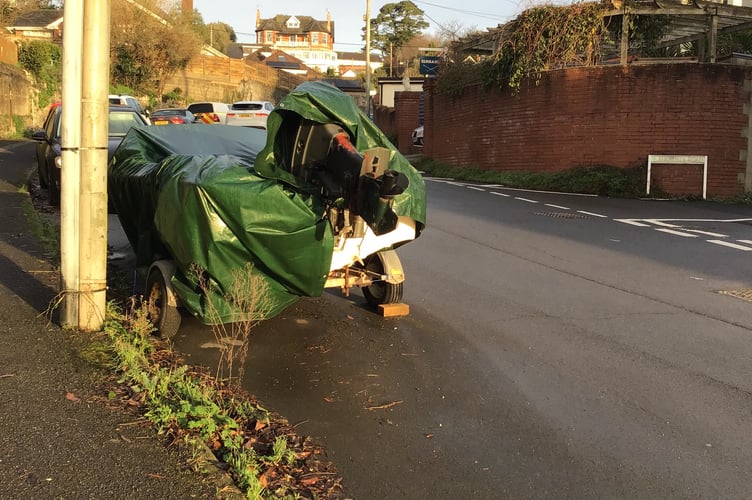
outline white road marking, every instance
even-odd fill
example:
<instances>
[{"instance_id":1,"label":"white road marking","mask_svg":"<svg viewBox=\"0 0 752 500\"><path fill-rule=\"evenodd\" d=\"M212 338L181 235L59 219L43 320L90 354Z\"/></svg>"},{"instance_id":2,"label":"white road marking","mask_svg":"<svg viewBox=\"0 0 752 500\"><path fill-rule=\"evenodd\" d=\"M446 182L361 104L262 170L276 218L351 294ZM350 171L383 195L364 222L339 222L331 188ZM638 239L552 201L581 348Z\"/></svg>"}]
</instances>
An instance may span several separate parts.
<instances>
[{"instance_id":1,"label":"white road marking","mask_svg":"<svg viewBox=\"0 0 752 500\"><path fill-rule=\"evenodd\" d=\"M649 225L644 223L638 222L634 219L614 219L615 221L640 227L649 227Z\"/></svg>"},{"instance_id":2,"label":"white road marking","mask_svg":"<svg viewBox=\"0 0 752 500\"><path fill-rule=\"evenodd\" d=\"M740 245L726 241L720 240L707 240L708 242L727 247L732 248L739 250L746 251L752 251L752 247L748 247Z\"/></svg>"},{"instance_id":3,"label":"white road marking","mask_svg":"<svg viewBox=\"0 0 752 500\"><path fill-rule=\"evenodd\" d=\"M722 222L731 223L744 222L748 222L752 221L752 218L740 218L738 219L641 219L648 221L662 221L685 222Z\"/></svg>"},{"instance_id":4,"label":"white road marking","mask_svg":"<svg viewBox=\"0 0 752 500\"><path fill-rule=\"evenodd\" d=\"M680 236L694 238L698 237L697 235L689 233L677 231L669 229L659 228L653 228L657 231L663 232Z\"/></svg>"},{"instance_id":5,"label":"white road marking","mask_svg":"<svg viewBox=\"0 0 752 500\"><path fill-rule=\"evenodd\" d=\"M718 238L726 238L729 236L728 235L717 233L699 230L689 229L684 229L689 232L690 232Z\"/></svg>"},{"instance_id":6,"label":"white road marking","mask_svg":"<svg viewBox=\"0 0 752 500\"><path fill-rule=\"evenodd\" d=\"M748 244L752 245L752 240L736 240L741 243Z\"/></svg>"},{"instance_id":7,"label":"white road marking","mask_svg":"<svg viewBox=\"0 0 752 500\"><path fill-rule=\"evenodd\" d=\"M494 195L505 197L510 197L511 195L503 193L493 191L489 192Z\"/></svg>"},{"instance_id":8,"label":"white road marking","mask_svg":"<svg viewBox=\"0 0 752 500\"><path fill-rule=\"evenodd\" d=\"M468 188L468 189L485 192L487 190L485 189L473 186L464 186Z\"/></svg>"},{"instance_id":9,"label":"white road marking","mask_svg":"<svg viewBox=\"0 0 752 500\"><path fill-rule=\"evenodd\" d=\"M552 194L569 196L592 197L597 197L598 195L594 194L580 193L562 192L552 191L536 190L517 188L508 187L503 185L493 184L483 186L490 188L498 188L507 190L528 192L535 193Z\"/></svg>"},{"instance_id":10,"label":"white road marking","mask_svg":"<svg viewBox=\"0 0 752 500\"><path fill-rule=\"evenodd\" d=\"M666 227L675 228L682 227L677 225L676 225L660 221L661 220L653 219L642 219L652 224L661 226Z\"/></svg>"},{"instance_id":11,"label":"white road marking","mask_svg":"<svg viewBox=\"0 0 752 500\"><path fill-rule=\"evenodd\" d=\"M545 206L556 208L564 210L570 210L570 208L558 205L552 204L545 204Z\"/></svg>"},{"instance_id":12,"label":"white road marking","mask_svg":"<svg viewBox=\"0 0 752 500\"><path fill-rule=\"evenodd\" d=\"M514 199L527 202L530 203L538 203L538 201L525 198L519 197L514 197Z\"/></svg>"},{"instance_id":13,"label":"white road marking","mask_svg":"<svg viewBox=\"0 0 752 500\"><path fill-rule=\"evenodd\" d=\"M579 213L581 213L587 215L589 215L602 218L608 218L608 216L600 214L589 212L581 210L576 211Z\"/></svg>"}]
</instances>

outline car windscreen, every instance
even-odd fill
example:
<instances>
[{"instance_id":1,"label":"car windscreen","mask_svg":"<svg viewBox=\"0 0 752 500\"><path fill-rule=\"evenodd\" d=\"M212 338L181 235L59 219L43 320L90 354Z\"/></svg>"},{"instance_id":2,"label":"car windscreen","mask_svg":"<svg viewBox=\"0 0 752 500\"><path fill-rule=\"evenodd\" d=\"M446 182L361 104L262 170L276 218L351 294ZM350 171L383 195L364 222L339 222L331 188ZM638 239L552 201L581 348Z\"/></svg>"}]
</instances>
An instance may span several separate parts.
<instances>
[{"instance_id":1,"label":"car windscreen","mask_svg":"<svg viewBox=\"0 0 752 500\"><path fill-rule=\"evenodd\" d=\"M164 109L162 110L154 111L153 116L183 116L185 115L185 111L180 109Z\"/></svg>"},{"instance_id":2,"label":"car windscreen","mask_svg":"<svg viewBox=\"0 0 752 500\"><path fill-rule=\"evenodd\" d=\"M211 113L214 111L212 103L195 103L197 104L192 104L188 106L188 110L189 110L193 113Z\"/></svg>"},{"instance_id":3,"label":"car windscreen","mask_svg":"<svg viewBox=\"0 0 752 500\"><path fill-rule=\"evenodd\" d=\"M143 125L143 121L137 113L129 111L111 111L109 113L109 136L125 136L132 126Z\"/></svg>"},{"instance_id":4,"label":"car windscreen","mask_svg":"<svg viewBox=\"0 0 752 500\"><path fill-rule=\"evenodd\" d=\"M263 106L261 103L237 103L232 105L232 109L235 110L249 110L253 111L257 110L261 110Z\"/></svg>"}]
</instances>

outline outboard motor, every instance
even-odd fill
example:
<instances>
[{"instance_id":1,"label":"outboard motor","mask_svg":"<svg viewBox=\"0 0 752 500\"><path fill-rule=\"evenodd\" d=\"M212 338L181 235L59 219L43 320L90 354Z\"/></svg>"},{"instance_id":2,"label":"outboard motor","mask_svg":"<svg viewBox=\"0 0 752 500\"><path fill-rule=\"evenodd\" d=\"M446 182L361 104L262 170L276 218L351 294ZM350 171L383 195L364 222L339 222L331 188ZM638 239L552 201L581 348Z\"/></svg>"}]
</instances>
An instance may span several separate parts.
<instances>
[{"instance_id":1,"label":"outboard motor","mask_svg":"<svg viewBox=\"0 0 752 500\"><path fill-rule=\"evenodd\" d=\"M394 230L398 218L391 208L394 197L402 193L408 186L409 180L403 173L387 169L391 152L388 148L372 148L361 154L354 146L348 133L338 124L323 124L303 119L299 126L293 148L290 166L292 174L318 187L329 208L329 217L336 235L361 237L366 222L377 236Z\"/></svg>"}]
</instances>

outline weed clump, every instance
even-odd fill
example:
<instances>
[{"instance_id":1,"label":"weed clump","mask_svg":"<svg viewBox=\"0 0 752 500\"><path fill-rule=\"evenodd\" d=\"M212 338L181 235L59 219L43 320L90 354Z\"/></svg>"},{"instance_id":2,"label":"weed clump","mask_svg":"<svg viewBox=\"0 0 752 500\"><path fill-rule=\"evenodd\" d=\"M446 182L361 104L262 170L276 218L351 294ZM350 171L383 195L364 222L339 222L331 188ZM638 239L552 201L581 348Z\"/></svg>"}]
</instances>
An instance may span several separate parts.
<instances>
[{"instance_id":1,"label":"weed clump","mask_svg":"<svg viewBox=\"0 0 752 500\"><path fill-rule=\"evenodd\" d=\"M261 406L254 398L235 385L226 383L232 380L219 381L201 368L189 367L162 341L153 337L154 328L149 321L144 307L134 301L127 313L111 303L108 307L105 332L111 343L116 370L119 375L119 395L111 393L111 399L119 398L129 406L138 408L152 423L159 434L189 443L197 439L212 451L219 460L225 463L235 483L247 498L341 498L341 481L332 464L323 459L323 450L312 443L310 438L297 435L293 427ZM248 327L238 330L241 339L249 331Z\"/></svg>"}]
</instances>

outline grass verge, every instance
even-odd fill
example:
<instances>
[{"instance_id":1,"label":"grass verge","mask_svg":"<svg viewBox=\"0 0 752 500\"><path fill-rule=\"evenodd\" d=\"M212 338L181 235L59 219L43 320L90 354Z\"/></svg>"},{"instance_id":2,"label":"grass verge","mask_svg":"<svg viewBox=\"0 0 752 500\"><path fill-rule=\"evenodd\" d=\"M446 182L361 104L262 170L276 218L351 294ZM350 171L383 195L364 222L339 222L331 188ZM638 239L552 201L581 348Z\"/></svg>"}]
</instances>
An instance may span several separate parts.
<instances>
[{"instance_id":1,"label":"grass verge","mask_svg":"<svg viewBox=\"0 0 752 500\"><path fill-rule=\"evenodd\" d=\"M76 349L81 359L98 370L95 385L101 385L108 401L125 409L136 410L152 423L158 434L169 437L172 443L183 444L194 451L194 470L201 472L207 462L214 462L232 478L230 488L225 480L217 483L217 497L227 499L241 497L253 499L338 499L343 497L340 475L324 457L326 452L308 437L302 436L282 417L265 409L260 402L231 382L242 378L242 365L250 331L255 321L249 317L221 333L221 341L231 347L224 352L226 381L220 381L203 368L186 365L167 343L153 336L154 328L146 316L146 309L133 298L125 271L108 263L108 302L103 334L87 337ZM59 232L45 212L47 207L39 192L30 192L30 199L24 202L23 209L32 231L50 260L59 264L60 249ZM237 281L241 288L235 291L235 305L243 310L264 309L255 282L243 280L245 273ZM205 457L207 453L213 454L214 461Z\"/></svg>"},{"instance_id":2,"label":"grass verge","mask_svg":"<svg viewBox=\"0 0 752 500\"><path fill-rule=\"evenodd\" d=\"M580 193L621 198L641 198L646 197L666 199L698 200L702 198L695 195L671 195L653 186L650 196L645 192L646 167L621 168L609 166L577 167L564 171L550 172L499 171L482 169L478 167L451 167L428 158L423 157L411 163L417 168L430 176L451 178L462 181L497 184L512 188L573 193ZM733 197L709 197L707 200L726 204L737 204L752 205L752 193L746 193Z\"/></svg>"},{"instance_id":3,"label":"grass verge","mask_svg":"<svg viewBox=\"0 0 752 500\"><path fill-rule=\"evenodd\" d=\"M452 178L465 181L501 184L508 187L525 189L593 194L612 197L633 198L645 195L645 183L646 169L642 167L627 169L609 166L579 167L564 171L552 172L499 171L482 169L478 167L451 167L427 158L422 158L412 163L415 167L432 176Z\"/></svg>"},{"instance_id":4,"label":"grass verge","mask_svg":"<svg viewBox=\"0 0 752 500\"><path fill-rule=\"evenodd\" d=\"M227 468L235 483L248 499L270 498L296 499L311 498L341 498L341 480L333 466L323 458L324 451L308 438L299 436L287 421L267 410L251 396L237 387L220 383L203 369L186 366L166 343L153 337L153 327L146 316L146 308L133 306L127 314L110 302L104 329L111 354L113 367L119 378L109 397L129 407L138 407L146 418L150 420L159 434L189 442L194 438L206 445Z\"/></svg>"}]
</instances>

